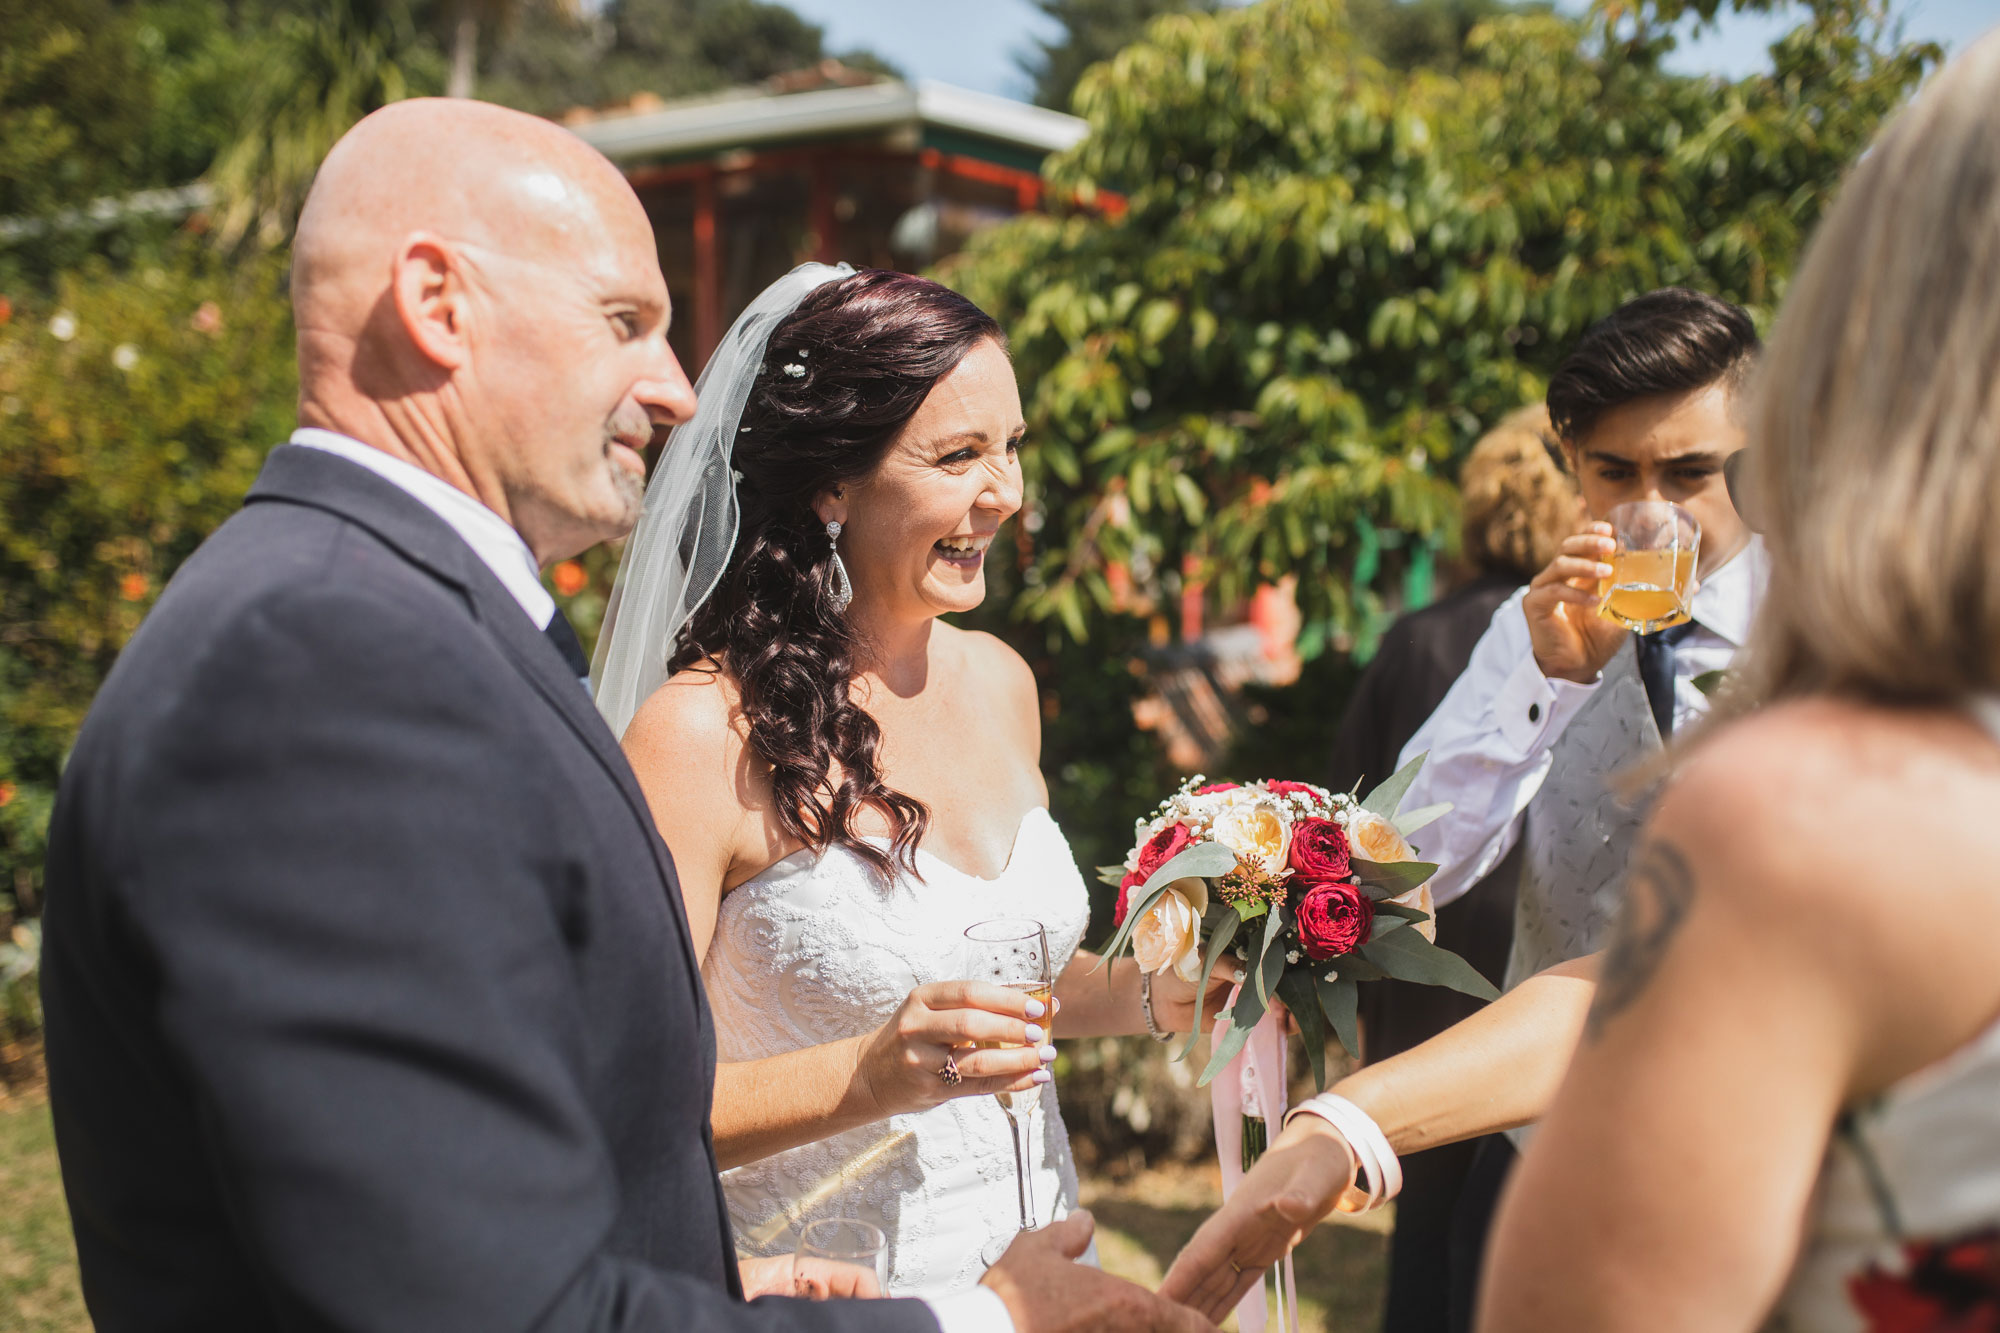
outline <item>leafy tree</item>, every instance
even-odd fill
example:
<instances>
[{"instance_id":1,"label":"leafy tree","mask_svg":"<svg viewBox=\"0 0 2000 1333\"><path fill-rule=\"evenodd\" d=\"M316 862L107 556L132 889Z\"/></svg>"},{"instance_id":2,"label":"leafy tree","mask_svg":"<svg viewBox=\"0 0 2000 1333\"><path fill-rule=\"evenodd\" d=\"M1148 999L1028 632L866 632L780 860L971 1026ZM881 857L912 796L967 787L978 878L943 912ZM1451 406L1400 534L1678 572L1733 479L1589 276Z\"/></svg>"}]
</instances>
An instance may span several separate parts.
<instances>
[{"instance_id":1,"label":"leafy tree","mask_svg":"<svg viewBox=\"0 0 2000 1333\"><path fill-rule=\"evenodd\" d=\"M369 112L404 97L441 91L444 82L442 56L419 30L406 0L344 0L279 16L268 56L253 87L239 133L213 164L209 176L217 192L222 240L231 242L253 232L268 246L285 239L321 159L345 131Z\"/></svg>"},{"instance_id":2,"label":"leafy tree","mask_svg":"<svg viewBox=\"0 0 2000 1333\"><path fill-rule=\"evenodd\" d=\"M1089 638L1122 657L1147 619L1173 625L1190 579L1212 614L1240 604L1257 585L1296 574L1308 659L1380 623L1401 567L1381 554L1389 538L1443 547L1455 526L1454 464L1485 424L1540 394L1555 360L1585 326L1637 292L1680 282L1768 311L1842 173L1938 52L1892 41L1872 0L1822 0L1773 48L1774 72L1733 83L1667 74L1665 24L1508 13L1471 29L1456 72L1390 68L1372 55L1342 0L1270 0L1250 8L1159 18L1140 41L1084 75L1074 100L1091 133L1044 168L1055 198L1124 195L1125 210L1025 216L982 234L942 275L1004 322L1027 400L1030 549L1014 609L1053 643ZM1131 802L1098 818L1130 818Z\"/></svg>"},{"instance_id":3,"label":"leafy tree","mask_svg":"<svg viewBox=\"0 0 2000 1333\"><path fill-rule=\"evenodd\" d=\"M1015 58L1020 69L1034 81L1033 100L1038 105L1068 112L1075 86L1088 67L1108 59L1142 35L1147 23L1164 14L1214 10L1217 0L1034 0L1037 9L1060 25L1060 32L1051 40L1035 39L1032 51Z\"/></svg>"},{"instance_id":4,"label":"leafy tree","mask_svg":"<svg viewBox=\"0 0 2000 1333\"><path fill-rule=\"evenodd\" d=\"M828 52L823 31L783 5L754 0L616 0L599 11L567 14L551 4L528 6L494 51L481 95L540 114L555 115L573 106L600 106L623 102L639 91L672 98L758 82L774 75L811 67L831 55L853 68L898 77L895 67L869 51Z\"/></svg>"},{"instance_id":5,"label":"leafy tree","mask_svg":"<svg viewBox=\"0 0 2000 1333\"><path fill-rule=\"evenodd\" d=\"M0 326L0 570L0 940L10 928L8 899L31 911L39 900L43 839L61 761L104 674L175 568L238 505L269 448L291 429L296 395L290 316L280 260L268 257L227 269L202 247L184 243L161 261L125 271L100 260L60 279L52 295L25 299Z\"/></svg>"}]
</instances>

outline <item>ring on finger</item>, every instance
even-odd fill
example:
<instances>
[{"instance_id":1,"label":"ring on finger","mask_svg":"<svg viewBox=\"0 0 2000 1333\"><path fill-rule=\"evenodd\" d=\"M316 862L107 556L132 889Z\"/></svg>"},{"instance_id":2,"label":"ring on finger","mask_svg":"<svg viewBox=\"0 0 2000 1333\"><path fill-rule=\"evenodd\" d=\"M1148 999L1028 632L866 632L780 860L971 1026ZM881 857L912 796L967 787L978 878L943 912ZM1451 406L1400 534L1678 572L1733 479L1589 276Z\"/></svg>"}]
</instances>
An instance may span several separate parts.
<instances>
[{"instance_id":1,"label":"ring on finger","mask_svg":"<svg viewBox=\"0 0 2000 1333\"><path fill-rule=\"evenodd\" d=\"M956 1063L954 1053L947 1051L944 1062L935 1073L947 1087L958 1087L963 1080L963 1076Z\"/></svg>"}]
</instances>

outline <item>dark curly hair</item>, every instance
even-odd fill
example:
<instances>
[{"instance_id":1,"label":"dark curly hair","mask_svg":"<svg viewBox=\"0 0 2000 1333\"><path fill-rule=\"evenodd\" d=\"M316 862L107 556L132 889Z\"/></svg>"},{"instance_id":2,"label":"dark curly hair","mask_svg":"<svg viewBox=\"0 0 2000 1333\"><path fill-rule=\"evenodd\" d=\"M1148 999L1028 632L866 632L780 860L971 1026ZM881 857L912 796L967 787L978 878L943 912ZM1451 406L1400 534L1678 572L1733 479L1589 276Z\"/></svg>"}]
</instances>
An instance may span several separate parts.
<instances>
[{"instance_id":1,"label":"dark curly hair","mask_svg":"<svg viewBox=\"0 0 2000 1333\"><path fill-rule=\"evenodd\" d=\"M769 765L778 818L786 833L818 853L840 844L886 875L899 863L916 873L915 850L930 822L924 804L885 785L878 763L879 725L849 697L856 641L847 621L829 607L833 549L812 504L820 496L870 475L930 392L982 340L1005 344L998 322L959 294L923 278L881 270L864 270L814 289L773 332L739 424L733 455L741 517L736 542L719 585L679 634L670 673L711 664L737 684L751 749ZM865 841L855 821L869 805L886 815L892 830L890 853Z\"/></svg>"}]
</instances>

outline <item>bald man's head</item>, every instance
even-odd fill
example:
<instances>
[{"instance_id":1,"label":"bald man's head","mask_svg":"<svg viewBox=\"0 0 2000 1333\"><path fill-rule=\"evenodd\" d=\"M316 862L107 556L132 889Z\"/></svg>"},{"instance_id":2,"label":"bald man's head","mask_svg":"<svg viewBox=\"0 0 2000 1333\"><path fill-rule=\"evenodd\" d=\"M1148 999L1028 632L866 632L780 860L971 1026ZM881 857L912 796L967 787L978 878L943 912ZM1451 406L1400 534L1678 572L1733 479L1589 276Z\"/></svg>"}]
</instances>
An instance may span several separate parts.
<instances>
[{"instance_id":1,"label":"bald man's head","mask_svg":"<svg viewBox=\"0 0 2000 1333\"><path fill-rule=\"evenodd\" d=\"M474 101L425 99L392 104L353 126L323 162L302 213L294 246L293 295L299 336L302 421L351 434L444 477L507 517L545 562L628 530L637 515L644 474L639 455L655 426L682 420L693 410L692 393L665 340L669 303L648 218L618 169L572 134L538 118Z\"/></svg>"}]
</instances>

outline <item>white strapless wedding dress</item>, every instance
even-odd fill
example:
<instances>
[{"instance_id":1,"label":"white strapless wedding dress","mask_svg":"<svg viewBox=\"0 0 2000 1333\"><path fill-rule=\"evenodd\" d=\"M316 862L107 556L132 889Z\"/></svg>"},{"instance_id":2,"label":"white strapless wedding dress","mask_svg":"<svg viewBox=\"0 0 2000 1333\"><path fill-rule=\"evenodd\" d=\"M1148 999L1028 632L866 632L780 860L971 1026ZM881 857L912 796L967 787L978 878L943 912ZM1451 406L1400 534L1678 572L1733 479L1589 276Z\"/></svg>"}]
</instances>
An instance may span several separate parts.
<instances>
[{"instance_id":1,"label":"white strapless wedding dress","mask_svg":"<svg viewBox=\"0 0 2000 1333\"><path fill-rule=\"evenodd\" d=\"M1087 892L1064 837L1047 811L1037 808L1022 820L1008 864L997 880L978 879L919 849L922 880L901 871L887 881L847 850L836 847L817 859L804 850L780 861L724 896L703 974L714 1013L720 1061L744 1062L878 1030L916 985L962 977L963 931L981 919L1021 915L1042 921L1058 974L1076 949L1088 920ZM1018 1214L1013 1153L1006 1115L992 1096L961 1097L924 1113L900 1115L722 1173L739 1252L760 1256L791 1253L801 1225L818 1217L857 1217L879 1226L889 1239L888 1290L898 1296L939 1296L974 1286L985 1268L981 1253L1015 1233ZM1043 1224L1076 1208L1077 1181L1053 1086L1048 1084L1033 1115L1033 1193Z\"/></svg>"}]
</instances>

